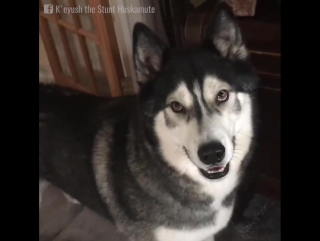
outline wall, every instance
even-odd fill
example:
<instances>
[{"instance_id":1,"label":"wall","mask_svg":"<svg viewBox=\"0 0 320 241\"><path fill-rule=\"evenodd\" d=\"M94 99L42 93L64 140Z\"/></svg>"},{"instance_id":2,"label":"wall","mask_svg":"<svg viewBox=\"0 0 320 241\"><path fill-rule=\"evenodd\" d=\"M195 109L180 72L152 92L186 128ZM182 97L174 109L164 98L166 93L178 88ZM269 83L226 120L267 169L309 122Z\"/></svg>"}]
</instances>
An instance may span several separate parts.
<instances>
[{"instance_id":1,"label":"wall","mask_svg":"<svg viewBox=\"0 0 320 241\"><path fill-rule=\"evenodd\" d=\"M49 62L48 57L43 44L40 34L39 35L39 82L46 83L54 83L54 79L51 68Z\"/></svg>"}]
</instances>

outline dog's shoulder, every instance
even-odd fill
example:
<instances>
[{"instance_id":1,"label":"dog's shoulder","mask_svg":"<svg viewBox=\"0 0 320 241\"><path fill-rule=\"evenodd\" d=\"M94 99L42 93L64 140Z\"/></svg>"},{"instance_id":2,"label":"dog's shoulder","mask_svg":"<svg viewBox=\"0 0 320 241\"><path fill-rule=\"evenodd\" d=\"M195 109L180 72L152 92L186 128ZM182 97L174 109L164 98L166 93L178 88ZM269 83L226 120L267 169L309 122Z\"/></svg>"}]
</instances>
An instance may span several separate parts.
<instances>
[{"instance_id":1,"label":"dog's shoulder","mask_svg":"<svg viewBox=\"0 0 320 241\"><path fill-rule=\"evenodd\" d=\"M128 113L136 103L136 99L135 96L127 96L123 97L113 98L102 96L97 96L69 88L62 87L56 86L58 85L39 84L39 115L54 115L62 117L83 118L91 118L97 116L102 115L107 118L116 117L117 113L118 114Z\"/></svg>"}]
</instances>

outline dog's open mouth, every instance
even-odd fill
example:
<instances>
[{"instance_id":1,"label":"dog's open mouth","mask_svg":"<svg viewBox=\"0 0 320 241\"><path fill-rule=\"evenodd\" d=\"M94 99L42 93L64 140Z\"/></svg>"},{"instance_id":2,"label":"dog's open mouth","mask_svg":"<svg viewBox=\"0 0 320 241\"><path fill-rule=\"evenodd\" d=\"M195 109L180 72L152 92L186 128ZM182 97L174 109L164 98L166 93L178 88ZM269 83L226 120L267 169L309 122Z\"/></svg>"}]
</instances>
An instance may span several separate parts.
<instances>
[{"instance_id":1,"label":"dog's open mouth","mask_svg":"<svg viewBox=\"0 0 320 241\"><path fill-rule=\"evenodd\" d=\"M206 170L200 169L202 175L209 179L218 179L223 177L227 175L229 171L229 163L224 167L213 167Z\"/></svg>"}]
</instances>

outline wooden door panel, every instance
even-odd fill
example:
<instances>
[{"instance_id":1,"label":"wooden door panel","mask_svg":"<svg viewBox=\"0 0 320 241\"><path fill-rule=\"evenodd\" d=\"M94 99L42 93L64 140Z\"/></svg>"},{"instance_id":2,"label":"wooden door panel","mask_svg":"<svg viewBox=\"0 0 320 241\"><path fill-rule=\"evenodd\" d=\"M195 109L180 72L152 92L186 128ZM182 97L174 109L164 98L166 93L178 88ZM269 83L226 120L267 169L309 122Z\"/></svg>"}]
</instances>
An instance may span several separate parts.
<instances>
[{"instance_id":1,"label":"wooden door panel","mask_svg":"<svg viewBox=\"0 0 320 241\"><path fill-rule=\"evenodd\" d=\"M40 34L47 53L50 64L56 83L62 86L66 86L97 95L117 97L122 95L121 80L124 75L120 54L115 34L111 14L101 13L73 13L67 14L62 11L59 13L54 11L51 15L44 13L43 4L53 4L53 8L60 4L64 7L69 7L82 6L82 10L86 5L96 9L100 5L107 7L109 6L108 0L93 0L89 1L83 0L66 0L62 1L54 0L39 1Z\"/></svg>"}]
</instances>

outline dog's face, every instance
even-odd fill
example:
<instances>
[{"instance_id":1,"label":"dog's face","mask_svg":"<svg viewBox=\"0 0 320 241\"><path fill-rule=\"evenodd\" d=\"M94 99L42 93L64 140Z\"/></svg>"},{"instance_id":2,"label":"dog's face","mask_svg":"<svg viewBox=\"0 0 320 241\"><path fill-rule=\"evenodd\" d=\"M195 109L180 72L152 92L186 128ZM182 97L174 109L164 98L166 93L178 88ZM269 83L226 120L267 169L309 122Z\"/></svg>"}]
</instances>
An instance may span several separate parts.
<instances>
[{"instance_id":1,"label":"dog's face","mask_svg":"<svg viewBox=\"0 0 320 241\"><path fill-rule=\"evenodd\" d=\"M230 161L236 158L244 158L240 155L248 150L237 150L237 148L249 148L252 135L252 116L251 95L256 87L257 79L247 59L248 53L243 43L239 29L227 6L222 4L218 9L214 17L212 26L209 27L204 49L191 52L184 51L180 52L169 49L145 26L141 24L136 24L134 32L134 50L135 64L141 87L141 100L145 103L147 115L152 117L154 131L165 159L182 172L190 165L196 166L206 179L220 179L228 174Z\"/></svg>"}]
</instances>

